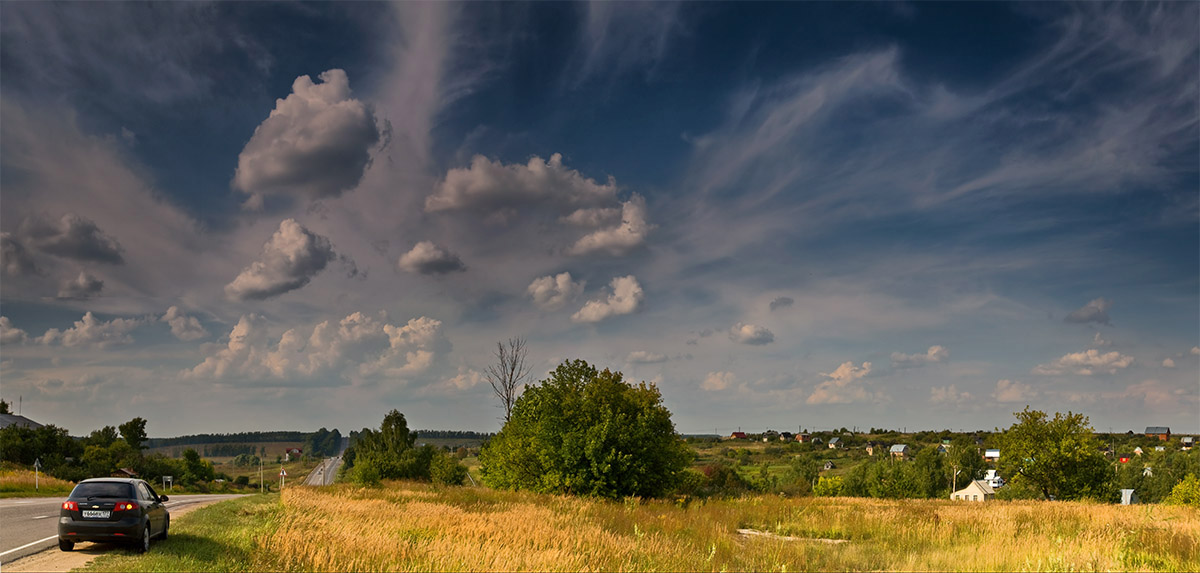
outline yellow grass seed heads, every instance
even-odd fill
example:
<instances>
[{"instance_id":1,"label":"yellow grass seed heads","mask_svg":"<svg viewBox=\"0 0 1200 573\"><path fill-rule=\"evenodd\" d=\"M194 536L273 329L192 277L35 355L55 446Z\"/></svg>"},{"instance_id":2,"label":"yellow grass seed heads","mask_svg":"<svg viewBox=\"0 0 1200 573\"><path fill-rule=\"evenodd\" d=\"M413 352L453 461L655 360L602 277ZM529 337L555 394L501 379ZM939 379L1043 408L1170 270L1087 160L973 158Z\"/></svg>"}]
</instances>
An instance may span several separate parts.
<instances>
[{"instance_id":1,"label":"yellow grass seed heads","mask_svg":"<svg viewBox=\"0 0 1200 573\"><path fill-rule=\"evenodd\" d=\"M680 504L667 500L608 501L473 488L438 488L401 481L370 490L345 486L289 489L283 494L284 516L279 528L262 542L264 565L283 570L495 571L862 570L1200 570L1200 515L1193 509L1171 506L1127 506L1035 501L971 503L936 500L881 500L846 498L781 498L768 495ZM739 534L737 530L753 530L753 535Z\"/></svg>"}]
</instances>

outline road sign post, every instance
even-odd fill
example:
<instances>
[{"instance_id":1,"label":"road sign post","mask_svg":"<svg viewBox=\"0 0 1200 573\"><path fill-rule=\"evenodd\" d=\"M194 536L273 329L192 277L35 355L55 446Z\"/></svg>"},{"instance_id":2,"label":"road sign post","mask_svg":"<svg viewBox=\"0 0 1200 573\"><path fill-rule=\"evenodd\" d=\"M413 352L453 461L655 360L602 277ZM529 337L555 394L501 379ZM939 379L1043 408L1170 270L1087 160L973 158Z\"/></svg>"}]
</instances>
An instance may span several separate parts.
<instances>
[{"instance_id":1,"label":"road sign post","mask_svg":"<svg viewBox=\"0 0 1200 573\"><path fill-rule=\"evenodd\" d=\"M39 471L42 466L40 460L40 458L36 458L34 466L35 470L35 491L40 490L39 481Z\"/></svg>"},{"instance_id":2,"label":"road sign post","mask_svg":"<svg viewBox=\"0 0 1200 573\"><path fill-rule=\"evenodd\" d=\"M285 480L287 473L285 469L281 465L280 475L279 473L280 479L280 491L282 492L285 484Z\"/></svg>"},{"instance_id":3,"label":"road sign post","mask_svg":"<svg viewBox=\"0 0 1200 573\"><path fill-rule=\"evenodd\" d=\"M170 487L173 492L173 476L168 476L164 475L162 477L164 490Z\"/></svg>"}]
</instances>

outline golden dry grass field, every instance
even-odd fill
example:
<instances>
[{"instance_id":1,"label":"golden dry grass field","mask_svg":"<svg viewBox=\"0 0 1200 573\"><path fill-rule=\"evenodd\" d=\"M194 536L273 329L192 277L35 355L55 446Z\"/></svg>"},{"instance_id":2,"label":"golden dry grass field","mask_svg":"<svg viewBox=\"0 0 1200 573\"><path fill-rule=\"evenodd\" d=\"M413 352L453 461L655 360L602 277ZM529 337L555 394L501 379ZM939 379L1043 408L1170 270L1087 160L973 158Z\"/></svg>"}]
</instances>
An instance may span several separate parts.
<instances>
[{"instance_id":1,"label":"golden dry grass field","mask_svg":"<svg viewBox=\"0 0 1200 573\"><path fill-rule=\"evenodd\" d=\"M438 489L424 484L396 482L371 490L342 485L325 488L290 488L284 492L276 529L256 542L255 566L274 570L501 571L836 571L840 570L971 571L1049 571L1200 570L1200 512L1185 507L1158 505L1124 506L1068 502L990 502L983 504L930 500L893 501L844 498L783 498L767 495L684 504L670 501L605 501L464 487Z\"/></svg>"},{"instance_id":2,"label":"golden dry grass field","mask_svg":"<svg viewBox=\"0 0 1200 573\"><path fill-rule=\"evenodd\" d=\"M35 472L22 469L5 469L0 471L0 498L11 497L30 497L68 495L74 487L75 483L54 478L42 472L35 479Z\"/></svg>"}]
</instances>

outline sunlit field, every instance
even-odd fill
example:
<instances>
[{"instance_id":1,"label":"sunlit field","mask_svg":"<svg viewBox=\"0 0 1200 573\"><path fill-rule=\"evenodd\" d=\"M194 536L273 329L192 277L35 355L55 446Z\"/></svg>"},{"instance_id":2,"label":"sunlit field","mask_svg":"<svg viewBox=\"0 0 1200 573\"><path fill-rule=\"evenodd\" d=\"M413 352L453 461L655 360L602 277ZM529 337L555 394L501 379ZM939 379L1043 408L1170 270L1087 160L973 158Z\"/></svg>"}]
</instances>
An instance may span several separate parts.
<instances>
[{"instance_id":1,"label":"sunlit field","mask_svg":"<svg viewBox=\"0 0 1200 573\"><path fill-rule=\"evenodd\" d=\"M427 485L403 482L371 490L343 486L285 490L280 523L274 533L261 539L256 556L259 565L282 570L384 570L407 571L516 570L656 570L661 571L790 570L1145 570L1194 571L1200 569L1200 514L1192 509L1170 506L1124 506L1063 502L992 502L978 504L933 500L890 501L842 498L783 498L769 495L710 501L605 501L468 488L436 489Z\"/></svg>"},{"instance_id":2,"label":"sunlit field","mask_svg":"<svg viewBox=\"0 0 1200 573\"><path fill-rule=\"evenodd\" d=\"M36 476L34 471L19 469L5 469L0 471L0 498L13 497L24 497L68 495L74 487L75 483L51 477L43 472Z\"/></svg>"}]
</instances>

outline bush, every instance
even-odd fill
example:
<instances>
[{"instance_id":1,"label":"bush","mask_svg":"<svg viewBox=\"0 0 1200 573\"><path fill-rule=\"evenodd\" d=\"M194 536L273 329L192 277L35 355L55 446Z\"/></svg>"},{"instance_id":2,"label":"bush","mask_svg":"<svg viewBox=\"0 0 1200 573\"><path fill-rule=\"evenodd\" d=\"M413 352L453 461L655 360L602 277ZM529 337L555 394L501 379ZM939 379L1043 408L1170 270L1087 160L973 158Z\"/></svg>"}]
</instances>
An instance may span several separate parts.
<instances>
[{"instance_id":1,"label":"bush","mask_svg":"<svg viewBox=\"0 0 1200 573\"><path fill-rule=\"evenodd\" d=\"M234 479L234 484L241 486L249 486L249 477L245 475L241 475Z\"/></svg>"},{"instance_id":2,"label":"bush","mask_svg":"<svg viewBox=\"0 0 1200 573\"><path fill-rule=\"evenodd\" d=\"M458 462L458 460L448 454L442 453L438 453L433 459L430 469L431 480L434 484L441 485L461 485L466 481L467 475L467 468Z\"/></svg>"},{"instance_id":3,"label":"bush","mask_svg":"<svg viewBox=\"0 0 1200 573\"><path fill-rule=\"evenodd\" d=\"M1164 503L1175 505L1182 505L1195 508L1200 508L1200 481L1195 474L1188 474L1182 481L1175 485L1171 492L1164 501Z\"/></svg>"},{"instance_id":4,"label":"bush","mask_svg":"<svg viewBox=\"0 0 1200 573\"><path fill-rule=\"evenodd\" d=\"M583 361L577 360L560 364L547 380L528 387L514 405L510 418L501 431L485 445L480 454L481 472L487 485L504 489L527 489L540 492L578 494L612 498L635 497L661 497L676 489L692 458L692 452L677 433L656 386L643 383L636 387L623 381L621 372L600 371Z\"/></svg>"},{"instance_id":5,"label":"bush","mask_svg":"<svg viewBox=\"0 0 1200 573\"><path fill-rule=\"evenodd\" d=\"M841 495L843 487L843 478L835 476L833 477L820 477L818 481L813 488L813 495L820 497L835 497Z\"/></svg>"}]
</instances>

